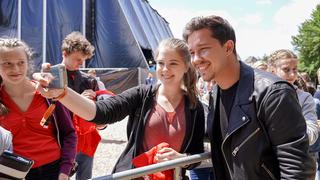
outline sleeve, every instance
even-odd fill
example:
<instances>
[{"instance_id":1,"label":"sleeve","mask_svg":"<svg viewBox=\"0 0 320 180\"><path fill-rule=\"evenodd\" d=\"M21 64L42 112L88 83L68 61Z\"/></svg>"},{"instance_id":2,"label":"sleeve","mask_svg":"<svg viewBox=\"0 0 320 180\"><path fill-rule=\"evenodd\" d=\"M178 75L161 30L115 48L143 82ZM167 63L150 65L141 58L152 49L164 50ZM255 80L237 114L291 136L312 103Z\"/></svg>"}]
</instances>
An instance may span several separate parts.
<instances>
[{"instance_id":1,"label":"sleeve","mask_svg":"<svg viewBox=\"0 0 320 180\"><path fill-rule=\"evenodd\" d=\"M265 98L264 102L262 102L261 110L263 111L261 119L265 121L266 127L274 152L277 156L279 163L280 173L281 179L310 179L314 178L315 168L315 163L308 152L309 147L308 140L306 133L306 125L297 97L295 90L287 84L282 83L280 84L273 85L272 90Z\"/></svg>"},{"instance_id":2,"label":"sleeve","mask_svg":"<svg viewBox=\"0 0 320 180\"><path fill-rule=\"evenodd\" d=\"M69 111L61 104L58 102L56 107L55 114L57 119L56 119L58 127L59 133L59 139L61 147L61 156L60 169L60 173L63 173L69 175L74 163L76 155L76 146L77 140L76 131L75 131Z\"/></svg>"},{"instance_id":3,"label":"sleeve","mask_svg":"<svg viewBox=\"0 0 320 180\"><path fill-rule=\"evenodd\" d=\"M93 122L97 124L110 124L114 123L123 119L138 107L144 106L143 105L142 95L141 93L142 87L138 86L125 91L120 94L117 95L106 99L97 101L96 103L97 109L95 118L90 122Z\"/></svg>"},{"instance_id":4,"label":"sleeve","mask_svg":"<svg viewBox=\"0 0 320 180\"><path fill-rule=\"evenodd\" d=\"M317 115L317 119L320 120L320 100L315 98L314 101L315 99L316 111Z\"/></svg>"},{"instance_id":5,"label":"sleeve","mask_svg":"<svg viewBox=\"0 0 320 180\"><path fill-rule=\"evenodd\" d=\"M193 136L192 137L191 146L188 148L187 153L192 154L204 153L204 145L205 127L205 123L204 110L202 105L200 101L198 101L197 106L196 113L197 111L195 123L193 128L194 128Z\"/></svg>"},{"instance_id":6,"label":"sleeve","mask_svg":"<svg viewBox=\"0 0 320 180\"><path fill-rule=\"evenodd\" d=\"M309 145L311 145L315 143L318 137L319 132L319 128L317 122L316 106L312 96L308 93L306 93L307 95L301 106L302 106L302 112L306 122L307 128L307 132L309 140Z\"/></svg>"},{"instance_id":7,"label":"sleeve","mask_svg":"<svg viewBox=\"0 0 320 180\"><path fill-rule=\"evenodd\" d=\"M188 154L192 154L190 155L202 153L204 152L204 145L205 127L205 123L204 110L201 102L199 100L198 102L196 112L197 112L196 117L195 124L193 125L194 130L191 143L186 152ZM200 162L198 163L191 164L185 167L186 169L190 170L195 168L196 167L200 164Z\"/></svg>"}]
</instances>

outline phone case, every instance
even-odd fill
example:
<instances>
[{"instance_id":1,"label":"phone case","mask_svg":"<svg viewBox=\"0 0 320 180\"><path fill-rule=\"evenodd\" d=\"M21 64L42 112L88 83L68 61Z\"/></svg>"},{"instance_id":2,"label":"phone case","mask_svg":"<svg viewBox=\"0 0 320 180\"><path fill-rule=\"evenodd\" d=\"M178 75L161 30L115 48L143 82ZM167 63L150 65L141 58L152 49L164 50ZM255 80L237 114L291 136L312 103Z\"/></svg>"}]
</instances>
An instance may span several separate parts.
<instances>
[{"instance_id":1,"label":"phone case","mask_svg":"<svg viewBox=\"0 0 320 180\"><path fill-rule=\"evenodd\" d=\"M66 68L64 64L56 64L58 65L51 66L50 71L49 71L52 75L54 78L50 83L48 87L48 88L57 89L63 89L66 85L67 87L67 75Z\"/></svg>"},{"instance_id":2,"label":"phone case","mask_svg":"<svg viewBox=\"0 0 320 180\"><path fill-rule=\"evenodd\" d=\"M5 151L1 154L0 159L0 177L8 177L20 179L24 178L34 164L34 161L18 155L13 153L9 151Z\"/></svg>"}]
</instances>

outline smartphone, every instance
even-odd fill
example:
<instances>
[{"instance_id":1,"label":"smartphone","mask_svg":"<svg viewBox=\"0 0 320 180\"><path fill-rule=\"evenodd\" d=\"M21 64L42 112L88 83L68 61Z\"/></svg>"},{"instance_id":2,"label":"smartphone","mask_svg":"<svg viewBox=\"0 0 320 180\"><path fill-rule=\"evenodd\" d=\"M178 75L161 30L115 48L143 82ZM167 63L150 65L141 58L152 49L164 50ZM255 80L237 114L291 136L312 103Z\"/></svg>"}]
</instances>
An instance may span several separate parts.
<instances>
[{"instance_id":1,"label":"smartphone","mask_svg":"<svg viewBox=\"0 0 320 180\"><path fill-rule=\"evenodd\" d=\"M45 72L49 72L54 78L50 83L48 87L48 88L55 89L63 89L68 84L67 79L67 75L66 68L64 64L56 64L58 65L51 66L49 71L43 71Z\"/></svg>"}]
</instances>

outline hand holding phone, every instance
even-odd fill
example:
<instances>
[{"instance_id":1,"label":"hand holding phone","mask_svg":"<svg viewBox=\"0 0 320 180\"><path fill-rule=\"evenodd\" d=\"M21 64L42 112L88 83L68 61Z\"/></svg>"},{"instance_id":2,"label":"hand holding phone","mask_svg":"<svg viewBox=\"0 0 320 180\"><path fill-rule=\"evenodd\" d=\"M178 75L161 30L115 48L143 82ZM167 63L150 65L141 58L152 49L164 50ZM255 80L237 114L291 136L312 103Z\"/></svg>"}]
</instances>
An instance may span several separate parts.
<instances>
[{"instance_id":1,"label":"hand holding phone","mask_svg":"<svg viewBox=\"0 0 320 180\"><path fill-rule=\"evenodd\" d=\"M50 73L52 77L50 78L51 80L47 88L54 89L62 89L66 87L67 85L67 75L66 68L64 64L59 64L52 66L48 69L43 70L43 72L45 72Z\"/></svg>"}]
</instances>

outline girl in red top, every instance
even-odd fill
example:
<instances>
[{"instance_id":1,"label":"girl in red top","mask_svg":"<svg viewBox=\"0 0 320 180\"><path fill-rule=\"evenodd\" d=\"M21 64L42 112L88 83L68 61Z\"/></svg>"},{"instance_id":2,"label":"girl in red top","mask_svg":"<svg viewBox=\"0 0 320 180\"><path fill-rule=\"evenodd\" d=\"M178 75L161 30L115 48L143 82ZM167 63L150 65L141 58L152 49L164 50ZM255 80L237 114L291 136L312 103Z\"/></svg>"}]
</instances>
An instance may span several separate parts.
<instances>
[{"instance_id":1,"label":"girl in red top","mask_svg":"<svg viewBox=\"0 0 320 180\"><path fill-rule=\"evenodd\" d=\"M45 128L40 125L41 120L48 107L48 101L39 94L36 90L36 83L31 81L27 78L28 68L28 63L32 56L32 52L28 46L23 42L17 39L0 39L0 77L1 83L0 96L2 101L0 119L0 125L11 132L13 136L13 151L18 154L34 160L34 165L26 177L26 179L43 179L51 179L67 180L75 158L76 144L76 135L69 115L62 105L57 102L56 112L51 118L51 123Z\"/></svg>"}]
</instances>

